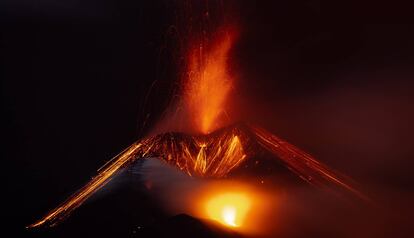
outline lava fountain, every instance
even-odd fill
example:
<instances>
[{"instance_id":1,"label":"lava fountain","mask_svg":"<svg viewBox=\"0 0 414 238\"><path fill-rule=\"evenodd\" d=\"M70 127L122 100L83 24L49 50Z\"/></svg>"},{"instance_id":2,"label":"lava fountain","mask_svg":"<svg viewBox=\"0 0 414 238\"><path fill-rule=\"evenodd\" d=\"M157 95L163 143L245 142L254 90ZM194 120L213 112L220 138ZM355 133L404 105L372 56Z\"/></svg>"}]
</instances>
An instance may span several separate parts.
<instances>
[{"instance_id":1,"label":"lava fountain","mask_svg":"<svg viewBox=\"0 0 414 238\"><path fill-rule=\"evenodd\" d=\"M227 63L229 52L233 44L235 36L235 32L228 29L221 31L221 35L213 43L208 50L203 44L195 44L189 52L188 61L187 78L184 83L184 103L187 108L188 112L191 117L191 120L197 131L207 134L222 126L220 119L225 110L226 99L228 98L232 86L233 80L228 71Z\"/></svg>"}]
</instances>

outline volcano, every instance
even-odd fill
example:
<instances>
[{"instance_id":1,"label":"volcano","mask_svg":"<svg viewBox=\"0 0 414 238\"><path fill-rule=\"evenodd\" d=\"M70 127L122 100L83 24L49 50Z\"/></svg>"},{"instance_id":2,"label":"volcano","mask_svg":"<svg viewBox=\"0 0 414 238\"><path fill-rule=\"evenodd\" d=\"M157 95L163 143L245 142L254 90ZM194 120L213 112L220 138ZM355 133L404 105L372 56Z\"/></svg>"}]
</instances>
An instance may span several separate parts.
<instances>
[{"instance_id":1,"label":"volcano","mask_svg":"<svg viewBox=\"0 0 414 238\"><path fill-rule=\"evenodd\" d=\"M220 27L210 34L203 30L198 34L192 34L188 49L184 52L186 57L182 79L181 96L167 108L164 118L159 124L158 132L138 140L100 168L97 175L89 182L65 201L29 227L54 226L66 218L94 194L102 188L124 169L133 166L137 161L155 158L162 160L191 177L220 179L248 177L251 181L262 184L266 177L277 174L278 180L290 184L308 184L341 197L350 197L364 200L368 200L353 184L351 180L329 168L301 150L259 126L253 124L239 123L233 124L235 119L230 119L226 110L229 105L228 101L233 98L231 93L234 88L234 77L230 74L228 64L230 51L237 35L236 27ZM243 194L220 194L209 206L210 217L233 227L240 226L235 213L246 213L251 200Z\"/></svg>"},{"instance_id":2,"label":"volcano","mask_svg":"<svg viewBox=\"0 0 414 238\"><path fill-rule=\"evenodd\" d=\"M260 178L273 174L277 174L285 180L291 183L299 183L308 184L342 197L351 197L364 200L369 200L366 196L355 188L351 180L329 168L298 148L259 127L242 123L238 123L218 130L206 135L192 135L176 132L163 133L158 135L140 140L134 143L99 169L97 174L92 180L44 217L28 227L53 226L64 220L77 208L96 192L105 186L122 169L132 165L138 160L157 157L176 167L190 176L214 178L235 178L246 175L258 178L257 182L263 182Z\"/></svg>"}]
</instances>

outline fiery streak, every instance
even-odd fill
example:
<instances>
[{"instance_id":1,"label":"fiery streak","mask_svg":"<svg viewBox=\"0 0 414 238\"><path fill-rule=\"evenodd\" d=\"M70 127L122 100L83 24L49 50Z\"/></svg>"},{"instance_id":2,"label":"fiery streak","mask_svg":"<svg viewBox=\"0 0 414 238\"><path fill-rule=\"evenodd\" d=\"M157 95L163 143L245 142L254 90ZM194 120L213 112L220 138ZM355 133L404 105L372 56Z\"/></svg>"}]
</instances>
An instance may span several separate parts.
<instances>
[{"instance_id":1,"label":"fiery streak","mask_svg":"<svg viewBox=\"0 0 414 238\"><path fill-rule=\"evenodd\" d=\"M56 224L61 220L67 217L72 211L78 207L85 201L93 194L102 187L109 182L113 175L122 167L129 162L131 157L131 155L143 145L139 143L135 143L129 147L119 155L118 155L114 161L100 171L100 173L95 177L87 184L77 192L70 197L64 202L59 206L53 210L43 218L35 223L29 226L30 228L40 226L48 222L51 226Z\"/></svg>"},{"instance_id":2,"label":"fiery streak","mask_svg":"<svg viewBox=\"0 0 414 238\"><path fill-rule=\"evenodd\" d=\"M178 133L168 133L159 135L149 139L146 143L150 149L147 156L155 156L164 158L169 163L176 166L189 175L203 176L222 177L226 176L229 172L240 164L246 157L245 153L243 149L238 130L231 130L217 136L217 133L206 136L188 136Z\"/></svg>"},{"instance_id":3,"label":"fiery streak","mask_svg":"<svg viewBox=\"0 0 414 238\"><path fill-rule=\"evenodd\" d=\"M341 188L354 194L361 199L367 201L371 200L362 193L350 185L349 179L345 178L344 176L334 172L325 165L321 163L305 152L281 139L267 131L257 126L250 126L252 132L256 135L258 142L286 163L287 167L307 182L313 185L329 189L333 185L337 188Z\"/></svg>"}]
</instances>

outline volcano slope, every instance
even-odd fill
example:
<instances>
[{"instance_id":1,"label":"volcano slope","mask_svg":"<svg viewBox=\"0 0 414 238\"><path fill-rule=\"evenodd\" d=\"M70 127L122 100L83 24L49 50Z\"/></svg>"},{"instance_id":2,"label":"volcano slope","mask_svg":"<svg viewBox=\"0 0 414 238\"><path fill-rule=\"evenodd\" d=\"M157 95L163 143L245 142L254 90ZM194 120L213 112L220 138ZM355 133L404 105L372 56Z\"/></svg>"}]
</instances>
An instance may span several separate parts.
<instances>
[{"instance_id":1,"label":"volcano slope","mask_svg":"<svg viewBox=\"0 0 414 238\"><path fill-rule=\"evenodd\" d=\"M277 175L282 184L308 184L339 196L360 200L369 200L366 196L357 189L351 180L327 167L303 151L261 128L253 125L239 123L218 130L206 135L189 135L178 132L172 132L164 133L137 141L107 163L98 170L98 174L88 183L76 192L65 201L29 227L54 226L69 216L74 210L80 206L90 197L106 185L124 169L129 167L139 160L156 157L162 159L190 176L213 178L235 178L249 176L259 183L263 183L263 178Z\"/></svg>"}]
</instances>

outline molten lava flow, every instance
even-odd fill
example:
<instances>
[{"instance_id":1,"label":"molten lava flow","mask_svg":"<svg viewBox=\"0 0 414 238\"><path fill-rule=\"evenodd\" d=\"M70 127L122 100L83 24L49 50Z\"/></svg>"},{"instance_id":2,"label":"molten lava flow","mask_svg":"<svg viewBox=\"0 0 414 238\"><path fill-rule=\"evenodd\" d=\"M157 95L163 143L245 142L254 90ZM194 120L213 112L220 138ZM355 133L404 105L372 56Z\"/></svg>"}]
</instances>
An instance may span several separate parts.
<instances>
[{"instance_id":1,"label":"molten lava flow","mask_svg":"<svg viewBox=\"0 0 414 238\"><path fill-rule=\"evenodd\" d=\"M46 223L51 226L55 225L60 221L66 218L72 211L78 207L93 194L102 187L109 182L111 178L120 168L125 166L129 162L131 162L131 158L133 155L142 145L142 144L138 142L133 144L117 156L112 160L106 164L99 170L99 174L95 177L87 184L81 189L75 193L59 206L50 212L45 217L33 224L27 227L35 227L40 226Z\"/></svg>"},{"instance_id":2,"label":"molten lava flow","mask_svg":"<svg viewBox=\"0 0 414 238\"><path fill-rule=\"evenodd\" d=\"M234 40L234 33L229 31L225 31L222 37L213 42L213 46L207 52L203 44L195 45L190 51L188 57L188 61L187 77L184 88L184 102L190 114L192 122L197 130L205 135L221 126L219 119L220 115L224 112L226 100L232 86L232 79L228 72L228 68L227 63L228 55Z\"/></svg>"},{"instance_id":3,"label":"molten lava flow","mask_svg":"<svg viewBox=\"0 0 414 238\"><path fill-rule=\"evenodd\" d=\"M188 158L189 161L193 161L193 165L189 164L195 172L195 173L202 176L207 175L215 177L222 177L224 176L241 162L244 160L245 156L242 146L239 139L237 135L234 135L229 138L226 138L218 143L212 141L208 144L204 142L198 145L200 149L196 157L194 158Z\"/></svg>"},{"instance_id":4,"label":"molten lava flow","mask_svg":"<svg viewBox=\"0 0 414 238\"><path fill-rule=\"evenodd\" d=\"M148 149L148 156L160 157L164 158L169 163L179 168L190 176L194 175L204 177L224 177L233 169L237 167L246 157L241 141L242 134L236 129L218 133L214 133L207 136L190 136L179 133L168 133L159 135L149 139L144 143Z\"/></svg>"},{"instance_id":5,"label":"molten lava flow","mask_svg":"<svg viewBox=\"0 0 414 238\"><path fill-rule=\"evenodd\" d=\"M335 172L305 152L281 139L269 132L257 126L251 126L250 129L256 137L258 142L282 161L283 161L290 170L298 175L302 179L311 184L318 187L337 192L340 190L352 193L358 198L367 202L371 202L369 198L351 185L351 181L341 174Z\"/></svg>"},{"instance_id":6,"label":"molten lava flow","mask_svg":"<svg viewBox=\"0 0 414 238\"><path fill-rule=\"evenodd\" d=\"M251 202L247 194L239 193L225 193L223 194L215 195L208 201L205 208L207 214L210 219L215 220L227 226L234 227L238 227L242 225L245 218L251 206Z\"/></svg>"}]
</instances>

